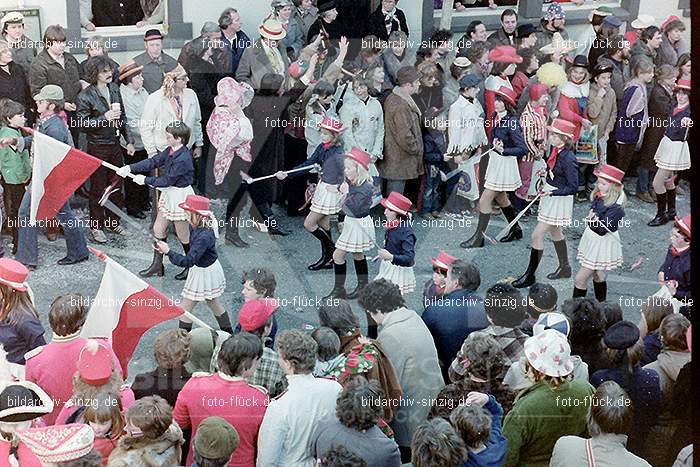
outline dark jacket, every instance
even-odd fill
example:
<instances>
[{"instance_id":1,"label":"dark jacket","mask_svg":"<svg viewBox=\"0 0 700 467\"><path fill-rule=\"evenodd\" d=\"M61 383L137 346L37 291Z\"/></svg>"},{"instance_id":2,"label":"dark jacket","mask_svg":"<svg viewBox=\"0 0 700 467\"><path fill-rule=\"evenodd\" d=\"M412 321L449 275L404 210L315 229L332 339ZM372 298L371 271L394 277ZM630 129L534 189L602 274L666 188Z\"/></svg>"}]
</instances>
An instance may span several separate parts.
<instances>
[{"instance_id":1,"label":"dark jacket","mask_svg":"<svg viewBox=\"0 0 700 467\"><path fill-rule=\"evenodd\" d=\"M502 156L510 156L521 157L528 154L528 149L524 139L521 126L518 117L508 112L498 123L494 125L490 133L489 143L493 145L493 140L497 138L503 141L503 151ZM495 111L491 121L495 121L496 117Z\"/></svg>"},{"instance_id":2,"label":"dark jacket","mask_svg":"<svg viewBox=\"0 0 700 467\"><path fill-rule=\"evenodd\" d=\"M158 167L161 168L161 176L147 176L145 180L146 184L153 187L186 187L192 184L194 176L194 170L192 154L186 146L183 146L171 155L170 148L167 148L153 157L130 165L132 172L147 173Z\"/></svg>"},{"instance_id":3,"label":"dark jacket","mask_svg":"<svg viewBox=\"0 0 700 467\"><path fill-rule=\"evenodd\" d=\"M636 85L629 85L624 89L622 102L618 109L618 116L615 129L615 133L616 141L621 144L637 144L641 134L645 113L644 109L632 115L627 116L627 110L634 94L644 84L636 83Z\"/></svg>"},{"instance_id":4,"label":"dark jacket","mask_svg":"<svg viewBox=\"0 0 700 467\"><path fill-rule=\"evenodd\" d=\"M343 183L344 179L344 153L341 145L333 145L326 149L323 143L320 143L310 158L295 167L296 168L307 167L318 163L322 168L321 181L331 185L339 185ZM292 176L300 176L306 172L297 172L289 175Z\"/></svg>"},{"instance_id":5,"label":"dark jacket","mask_svg":"<svg viewBox=\"0 0 700 467\"><path fill-rule=\"evenodd\" d=\"M667 128L674 103L672 94L663 86L657 82L653 87L649 96L648 114L650 119L650 124L645 132L643 142L639 152L641 161L644 167L650 169L655 168L654 157L661 141Z\"/></svg>"},{"instance_id":6,"label":"dark jacket","mask_svg":"<svg viewBox=\"0 0 700 467\"><path fill-rule=\"evenodd\" d=\"M405 267L412 267L415 262L415 249L416 237L411 227L403 222L398 227L391 229L387 229L385 235L385 244L384 248L393 255L392 264Z\"/></svg>"},{"instance_id":7,"label":"dark jacket","mask_svg":"<svg viewBox=\"0 0 700 467\"><path fill-rule=\"evenodd\" d=\"M485 449L479 452L473 452L469 449L467 459L462 463L462 467L500 467L503 463L505 457L507 446L507 441L502 433L503 409L499 403L493 395L489 395L489 401L483 406L491 414L491 430L489 438L485 443Z\"/></svg>"},{"instance_id":8,"label":"dark jacket","mask_svg":"<svg viewBox=\"0 0 700 467\"><path fill-rule=\"evenodd\" d=\"M19 318L18 324L10 324L9 320L0 321L0 343L7 354L7 362L25 365L25 359L24 355L35 348L46 344L45 340L43 336L45 331L40 321L36 318L25 315Z\"/></svg>"},{"instance_id":9,"label":"dark jacket","mask_svg":"<svg viewBox=\"0 0 700 467\"><path fill-rule=\"evenodd\" d=\"M32 95L37 95L44 86L50 84L57 85L63 89L65 102L76 103L77 96L81 91L79 64L73 55L67 52L64 53L65 68L55 61L46 49L39 53L31 65L29 75L29 83Z\"/></svg>"},{"instance_id":10,"label":"dark jacket","mask_svg":"<svg viewBox=\"0 0 700 467\"><path fill-rule=\"evenodd\" d=\"M205 268L211 265L219 258L216 249L216 238L212 229L204 227L197 227L191 231L190 240L190 249L186 256L173 251L172 248L168 253L168 257L173 264L182 267L189 267L196 266L200 268Z\"/></svg>"},{"instance_id":11,"label":"dark jacket","mask_svg":"<svg viewBox=\"0 0 700 467\"><path fill-rule=\"evenodd\" d=\"M131 387L136 399L140 399L147 396L157 395L163 398L174 408L178 394L190 378L191 374L183 367L172 369L165 369L157 366L153 371L137 374Z\"/></svg>"},{"instance_id":12,"label":"dark jacket","mask_svg":"<svg viewBox=\"0 0 700 467\"><path fill-rule=\"evenodd\" d=\"M550 185L557 188L550 194L553 196L566 196L575 194L578 190L579 174L578 164L574 152L568 148L564 148L558 153L555 165L553 170L547 170L546 182Z\"/></svg>"},{"instance_id":13,"label":"dark jacket","mask_svg":"<svg viewBox=\"0 0 700 467\"><path fill-rule=\"evenodd\" d=\"M501 26L500 28L490 35L487 40L487 45L488 43L490 49L500 45L507 45L511 46L516 47L516 35L515 31L510 37ZM512 42L510 41L512 37Z\"/></svg>"},{"instance_id":14,"label":"dark jacket","mask_svg":"<svg viewBox=\"0 0 700 467\"><path fill-rule=\"evenodd\" d=\"M449 367L468 335L472 332L486 328L489 324L485 311L483 299L473 291L465 289L458 289L435 300L435 304L428 306L421 316L433 336L437 350L439 358L445 368Z\"/></svg>"},{"instance_id":15,"label":"dark jacket","mask_svg":"<svg viewBox=\"0 0 700 467\"><path fill-rule=\"evenodd\" d=\"M349 184L348 194L342 207L343 212L347 214L349 217L358 218L363 218L369 215L372 204L372 197L374 189L372 182L368 181L358 186L351 184Z\"/></svg>"},{"instance_id":16,"label":"dark jacket","mask_svg":"<svg viewBox=\"0 0 700 467\"><path fill-rule=\"evenodd\" d=\"M116 2L112 0L92 0L93 23L98 27L113 26L132 26L145 17L139 0L120 0Z\"/></svg>"},{"instance_id":17,"label":"dark jacket","mask_svg":"<svg viewBox=\"0 0 700 467\"><path fill-rule=\"evenodd\" d=\"M237 34L234 40L230 42L228 41L222 31L221 40L224 46L224 51L227 56L225 64L227 76L235 77L238 66L242 56L246 48L251 47L253 43L246 33L241 30Z\"/></svg>"},{"instance_id":18,"label":"dark jacket","mask_svg":"<svg viewBox=\"0 0 700 467\"><path fill-rule=\"evenodd\" d=\"M177 61L172 57L164 52L155 60L150 57L147 52L143 52L132 59L139 65L143 65L142 74L144 81L143 87L151 94L161 88L164 78L164 74L173 70L177 67Z\"/></svg>"},{"instance_id":19,"label":"dark jacket","mask_svg":"<svg viewBox=\"0 0 700 467\"><path fill-rule=\"evenodd\" d=\"M50 117L46 119L38 121L37 130L38 131L70 146L74 146L72 136L65 122L56 113ZM24 137L24 143L27 148L33 143L33 136L29 135Z\"/></svg>"},{"instance_id":20,"label":"dark jacket","mask_svg":"<svg viewBox=\"0 0 700 467\"><path fill-rule=\"evenodd\" d=\"M110 61L113 71L113 83L119 84L119 70L120 66L117 62L112 59L108 57L109 62ZM87 65L92 58L95 57L91 57L86 59L79 63L79 71L81 79L85 80L87 71Z\"/></svg>"},{"instance_id":21,"label":"dark jacket","mask_svg":"<svg viewBox=\"0 0 700 467\"><path fill-rule=\"evenodd\" d=\"M589 224L589 228L594 232L600 236L605 236L608 232L614 232L618 230L621 221L625 214L624 209L618 203L614 203L606 207L602 198L596 198L592 203L591 208L600 221Z\"/></svg>"},{"instance_id":22,"label":"dark jacket","mask_svg":"<svg viewBox=\"0 0 700 467\"><path fill-rule=\"evenodd\" d=\"M388 40L389 33L388 35L385 23L385 17L382 11L381 4L369 18L369 24L367 34L370 35L374 35L382 40ZM397 8L396 7L396 12L392 23L391 32L400 30L409 35L409 30L407 24L406 17L403 11Z\"/></svg>"},{"instance_id":23,"label":"dark jacket","mask_svg":"<svg viewBox=\"0 0 700 467\"><path fill-rule=\"evenodd\" d=\"M133 143L133 137L131 136L118 84L109 82L108 87L111 102L107 102L102 94L95 85L90 85L79 93L77 101L77 111L78 123L81 130L86 133L88 144L95 145L120 145L120 134L129 143ZM105 113L110 110L112 103L119 103L122 110L121 115L118 119L110 121L105 118Z\"/></svg>"},{"instance_id":24,"label":"dark jacket","mask_svg":"<svg viewBox=\"0 0 700 467\"><path fill-rule=\"evenodd\" d=\"M642 357L640 363L643 366L648 364L656 360L663 347L662 342L661 344L659 329L649 333L643 338L644 348Z\"/></svg>"},{"instance_id":25,"label":"dark jacket","mask_svg":"<svg viewBox=\"0 0 700 467\"><path fill-rule=\"evenodd\" d=\"M424 153L423 155L426 165L443 167L445 165L444 156L447 146L446 136L445 132L433 131L430 130L423 133Z\"/></svg>"},{"instance_id":26,"label":"dark jacket","mask_svg":"<svg viewBox=\"0 0 700 467\"><path fill-rule=\"evenodd\" d=\"M671 108L670 119L668 126L665 131L665 136L669 138L672 141L686 141L689 135L689 131L687 127L681 127L681 120L685 117L691 117L691 106L689 105L676 113L674 113L676 109Z\"/></svg>"},{"instance_id":27,"label":"dark jacket","mask_svg":"<svg viewBox=\"0 0 700 467\"><path fill-rule=\"evenodd\" d=\"M691 294L691 247L684 251L675 257L671 248L669 248L664 262L660 267L659 272L663 272L666 281L673 280L678 282L675 298L682 300L690 298Z\"/></svg>"},{"instance_id":28,"label":"dark jacket","mask_svg":"<svg viewBox=\"0 0 700 467\"><path fill-rule=\"evenodd\" d=\"M9 74L0 68L0 98L7 98L15 101L23 105L27 109L34 107L34 102L31 96L26 74L22 67L11 61L8 65Z\"/></svg>"}]
</instances>

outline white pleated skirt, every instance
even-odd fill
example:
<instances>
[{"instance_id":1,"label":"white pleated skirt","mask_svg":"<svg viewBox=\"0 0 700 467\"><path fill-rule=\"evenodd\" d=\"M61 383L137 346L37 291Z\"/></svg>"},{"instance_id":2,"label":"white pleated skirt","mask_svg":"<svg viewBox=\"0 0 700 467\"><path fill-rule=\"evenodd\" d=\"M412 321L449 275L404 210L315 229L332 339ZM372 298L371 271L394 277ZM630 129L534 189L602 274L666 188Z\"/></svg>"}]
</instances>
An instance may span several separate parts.
<instances>
[{"instance_id":1,"label":"white pleated skirt","mask_svg":"<svg viewBox=\"0 0 700 467\"><path fill-rule=\"evenodd\" d=\"M329 215L339 212L341 208L341 194L336 191L331 192L327 188L336 186L331 185L321 181L317 185L312 200L310 211L320 214Z\"/></svg>"},{"instance_id":2,"label":"white pleated skirt","mask_svg":"<svg viewBox=\"0 0 700 467\"><path fill-rule=\"evenodd\" d=\"M574 200L573 195L563 196L550 196L540 197L538 216L538 221L553 226L568 226L572 224L573 206Z\"/></svg>"},{"instance_id":3,"label":"white pleated skirt","mask_svg":"<svg viewBox=\"0 0 700 467\"><path fill-rule=\"evenodd\" d=\"M181 295L185 298L195 301L201 301L213 299L222 295L225 289L226 281L223 269L219 261L217 260L209 266L204 268L193 266L189 269L188 276Z\"/></svg>"},{"instance_id":4,"label":"white pleated skirt","mask_svg":"<svg viewBox=\"0 0 700 467\"><path fill-rule=\"evenodd\" d=\"M688 170L691 166L691 161L689 147L687 141L672 141L667 136L663 136L654 157L657 167L666 170L677 171Z\"/></svg>"},{"instance_id":5,"label":"white pleated skirt","mask_svg":"<svg viewBox=\"0 0 700 467\"><path fill-rule=\"evenodd\" d=\"M375 280L383 278L399 286L402 295L414 291L416 286L416 281L413 269L413 267L404 267L395 265L388 261L381 261L379 269L379 272L375 278Z\"/></svg>"},{"instance_id":6,"label":"white pleated skirt","mask_svg":"<svg viewBox=\"0 0 700 467\"><path fill-rule=\"evenodd\" d=\"M167 187L160 189L159 188L160 194L158 206L159 211L163 213L166 219L173 221L186 221L190 218L188 212L179 207L179 204L184 202L188 195L194 194L194 189L190 186L181 188L179 187Z\"/></svg>"},{"instance_id":7,"label":"white pleated skirt","mask_svg":"<svg viewBox=\"0 0 700 467\"><path fill-rule=\"evenodd\" d=\"M586 227L579 244L577 255L577 259L582 266L592 270L600 270L605 271L614 269L622 265L623 261L622 250L619 234L617 231L601 236L592 231L589 227Z\"/></svg>"},{"instance_id":8,"label":"white pleated skirt","mask_svg":"<svg viewBox=\"0 0 700 467\"><path fill-rule=\"evenodd\" d=\"M492 151L489 156L488 165L485 176L484 187L493 191L502 192L514 191L522 185L517 158L510 156L503 156Z\"/></svg>"},{"instance_id":9,"label":"white pleated skirt","mask_svg":"<svg viewBox=\"0 0 700 467\"><path fill-rule=\"evenodd\" d=\"M346 216L344 222L342 232L335 244L336 248L347 252L354 253L364 252L372 249L376 243L374 223L371 217L367 216L363 218L357 218Z\"/></svg>"}]
</instances>

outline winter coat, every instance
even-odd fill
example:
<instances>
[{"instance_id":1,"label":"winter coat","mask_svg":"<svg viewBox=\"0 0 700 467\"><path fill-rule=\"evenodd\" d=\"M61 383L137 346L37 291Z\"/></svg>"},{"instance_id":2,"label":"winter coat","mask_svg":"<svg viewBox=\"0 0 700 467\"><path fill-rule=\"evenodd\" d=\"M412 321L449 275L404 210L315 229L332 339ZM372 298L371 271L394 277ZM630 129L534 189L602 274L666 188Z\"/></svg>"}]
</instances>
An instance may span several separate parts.
<instances>
[{"instance_id":1,"label":"winter coat","mask_svg":"<svg viewBox=\"0 0 700 467\"><path fill-rule=\"evenodd\" d=\"M80 82L79 64L73 55L67 52L64 53L64 66L62 66L51 57L46 49L37 55L37 56L32 62L29 73L29 82L32 96L38 94L45 85L52 84L57 85L63 89L65 102L75 103L78 95L82 89Z\"/></svg>"},{"instance_id":2,"label":"winter coat","mask_svg":"<svg viewBox=\"0 0 700 467\"><path fill-rule=\"evenodd\" d=\"M415 311L402 307L386 315L379 332L377 340L381 345L393 366L403 389L405 401L419 401L425 398L433 399L444 385L444 381L440 372L437 353L433 340L428 329ZM418 426L426 420L430 408L430 404L402 404L397 411L391 426L395 433L395 439L398 445L406 447L410 446L413 435Z\"/></svg>"},{"instance_id":3,"label":"winter coat","mask_svg":"<svg viewBox=\"0 0 700 467\"><path fill-rule=\"evenodd\" d=\"M516 47L516 35L515 31L510 37L501 26L493 33L487 38L487 43L491 49L497 46L504 45Z\"/></svg>"},{"instance_id":4,"label":"winter coat","mask_svg":"<svg viewBox=\"0 0 700 467\"><path fill-rule=\"evenodd\" d=\"M342 136L345 150L349 151L352 147L356 147L379 159L383 158L384 134L384 116L382 106L376 98L370 96L365 103L355 95L349 88L343 100L343 105L340 110L340 117L346 129Z\"/></svg>"},{"instance_id":5,"label":"winter coat","mask_svg":"<svg viewBox=\"0 0 700 467\"><path fill-rule=\"evenodd\" d=\"M630 68L629 64L625 61L621 62L612 59L606 55L599 57L598 64L610 66L613 68L610 86L614 90L618 109L622 103L625 85L631 79ZM616 115L614 115L612 120L615 120Z\"/></svg>"},{"instance_id":6,"label":"winter coat","mask_svg":"<svg viewBox=\"0 0 700 467\"><path fill-rule=\"evenodd\" d=\"M178 63L176 59L169 55L163 52L154 60L146 51L133 58L136 63L143 66L141 73L144 79L143 87L151 94L161 88L163 83L165 73L171 72L177 67Z\"/></svg>"},{"instance_id":7,"label":"winter coat","mask_svg":"<svg viewBox=\"0 0 700 467\"><path fill-rule=\"evenodd\" d=\"M384 146L385 150L384 158L376 164L381 177L392 180L408 180L417 178L424 174L423 153L423 145L421 129L421 117L419 109L411 97L400 88L396 87L386 100L384 112L385 130Z\"/></svg>"},{"instance_id":8,"label":"winter coat","mask_svg":"<svg viewBox=\"0 0 700 467\"><path fill-rule=\"evenodd\" d=\"M590 82L586 82L578 84L569 81L563 85L557 106L559 113L559 117L572 123L576 126L573 137L574 142L579 140L583 120L589 118L586 111L590 88Z\"/></svg>"},{"instance_id":9,"label":"winter coat","mask_svg":"<svg viewBox=\"0 0 700 467\"><path fill-rule=\"evenodd\" d=\"M544 46L552 43L555 32L559 32L563 40L565 41L569 39L569 35L567 29L562 29L558 31L553 31L545 27L546 20L541 19L539 24L537 28L536 36L537 40L534 49L538 50Z\"/></svg>"},{"instance_id":10,"label":"winter coat","mask_svg":"<svg viewBox=\"0 0 700 467\"><path fill-rule=\"evenodd\" d=\"M251 47L247 47L243 53L237 68L235 79L239 82L245 82L251 85L257 92L260 88L262 77L266 74L275 72L260 39L259 38ZM290 64L286 51L279 45L277 49L282 59L282 74L288 79L287 70Z\"/></svg>"},{"instance_id":11,"label":"winter coat","mask_svg":"<svg viewBox=\"0 0 700 467\"><path fill-rule=\"evenodd\" d=\"M382 11L382 7L381 5L370 15L369 19L367 35L373 35L384 41L388 40L389 35L385 23L385 16ZM402 10L395 8L395 15L392 23L391 32L399 30L404 32L408 37L409 33L409 30L407 25L406 16Z\"/></svg>"},{"instance_id":12,"label":"winter coat","mask_svg":"<svg viewBox=\"0 0 700 467\"><path fill-rule=\"evenodd\" d=\"M685 40L681 38L677 43L673 44L671 43L666 34L662 34L662 41L660 46L657 50L657 59L658 61L657 66L667 64L676 67L678 61L678 57L684 53L689 52L689 47Z\"/></svg>"},{"instance_id":13,"label":"winter coat","mask_svg":"<svg viewBox=\"0 0 700 467\"><path fill-rule=\"evenodd\" d=\"M586 112L592 124L598 125L598 140L603 139L613 131L617 114L617 101L614 89L610 87L602 98L598 96L599 86L596 82L591 81L590 89Z\"/></svg>"},{"instance_id":14,"label":"winter coat","mask_svg":"<svg viewBox=\"0 0 700 467\"><path fill-rule=\"evenodd\" d=\"M150 156L167 148L165 127L174 121L181 120L191 130L190 139L185 145L191 149L195 146L203 146L202 117L198 97L192 89L185 89L181 97L182 105L182 117L178 118L169 99L165 97L162 88L150 94L145 103L139 126L143 144L146 151Z\"/></svg>"},{"instance_id":15,"label":"winter coat","mask_svg":"<svg viewBox=\"0 0 700 467\"><path fill-rule=\"evenodd\" d=\"M134 394L137 399L148 396L155 395L162 397L174 408L178 394L190 378L191 374L183 367L165 369L167 368L156 367L153 371L137 374L131 387Z\"/></svg>"},{"instance_id":16,"label":"winter coat","mask_svg":"<svg viewBox=\"0 0 700 467\"><path fill-rule=\"evenodd\" d=\"M655 361L660 353L663 346L661 342L659 329L650 332L643 338L644 348L643 355L641 359L640 364L644 366Z\"/></svg>"},{"instance_id":17,"label":"winter coat","mask_svg":"<svg viewBox=\"0 0 700 467\"><path fill-rule=\"evenodd\" d=\"M25 74L29 74L31 64L40 49L39 44L31 40L24 34L16 44L9 44L13 57L13 62L21 67ZM6 40L6 36L1 39Z\"/></svg>"},{"instance_id":18,"label":"winter coat","mask_svg":"<svg viewBox=\"0 0 700 467\"><path fill-rule=\"evenodd\" d=\"M489 395L489 399L483 408L491 414L491 427L489 439L485 441L483 450L476 452L468 448L468 458L462 463L462 467L501 467L506 453L507 441L502 432L503 409L499 403L493 395Z\"/></svg>"},{"instance_id":19,"label":"winter coat","mask_svg":"<svg viewBox=\"0 0 700 467\"><path fill-rule=\"evenodd\" d=\"M637 63L641 60L645 58L650 61L653 65L658 66L658 52L652 50L645 44L642 41L638 40L632 46L630 50L629 65L631 70L634 70Z\"/></svg>"},{"instance_id":20,"label":"winter coat","mask_svg":"<svg viewBox=\"0 0 700 467\"><path fill-rule=\"evenodd\" d=\"M333 446L342 445L365 461L367 466L400 467L401 463L399 448L395 441L387 437L376 424L363 432L343 425L335 416L331 415L319 423L315 428L309 448L316 458L323 458Z\"/></svg>"},{"instance_id":21,"label":"winter coat","mask_svg":"<svg viewBox=\"0 0 700 467\"><path fill-rule=\"evenodd\" d=\"M120 109L124 108L118 84L110 83L106 86L111 100L108 103L96 85L90 85L79 93L76 104L79 129L87 135L87 142L91 145L119 145L121 135L129 144L134 142L129 130L129 123L123 110L119 118L111 121L106 119L105 113L110 110L112 104L119 103ZM94 154L99 157L99 154Z\"/></svg>"},{"instance_id":22,"label":"winter coat","mask_svg":"<svg viewBox=\"0 0 700 467\"><path fill-rule=\"evenodd\" d=\"M309 29L316 20L318 16L318 8L312 4L309 11L298 8L295 9L291 19L290 17L290 21L296 21L300 26L302 30L304 36L302 37L306 38L308 34Z\"/></svg>"},{"instance_id":23,"label":"winter coat","mask_svg":"<svg viewBox=\"0 0 700 467\"><path fill-rule=\"evenodd\" d=\"M678 284L674 297L680 300L689 301L691 296L691 246L676 256L674 256L671 246L667 252L665 260L658 272L664 272L664 280L676 280Z\"/></svg>"},{"instance_id":24,"label":"winter coat","mask_svg":"<svg viewBox=\"0 0 700 467\"><path fill-rule=\"evenodd\" d=\"M506 417L503 426L503 434L508 441L507 452L504 467L519 466L525 467L547 466L555 443L562 436L569 435L582 436L586 431L586 420L589 407L588 400L594 393L594 389L586 380L572 380L555 389L544 382L537 383L521 392L517 397L513 408Z\"/></svg>"},{"instance_id":25,"label":"winter coat","mask_svg":"<svg viewBox=\"0 0 700 467\"><path fill-rule=\"evenodd\" d=\"M122 437L117 448L113 450L106 467L136 467L173 466L180 465L181 449L184 442L182 431L174 421L166 432L158 438L154 440L138 437Z\"/></svg>"},{"instance_id":26,"label":"winter coat","mask_svg":"<svg viewBox=\"0 0 700 467\"><path fill-rule=\"evenodd\" d=\"M237 32L236 36L231 42L226 38L223 32L221 34L220 41L223 46L223 50L227 57L225 61L226 68L225 71L227 75L234 77L236 75L241 59L245 51L253 45L253 42L242 30Z\"/></svg>"},{"instance_id":27,"label":"winter coat","mask_svg":"<svg viewBox=\"0 0 700 467\"><path fill-rule=\"evenodd\" d=\"M604 433L590 439L592 446L593 457L596 465L607 466L652 467L647 461L633 454L626 449L627 436L622 434L614 434ZM555 444L549 467L589 467L586 443L590 440L577 436L562 436Z\"/></svg>"},{"instance_id":28,"label":"winter coat","mask_svg":"<svg viewBox=\"0 0 700 467\"><path fill-rule=\"evenodd\" d=\"M616 122L615 137L618 144L634 144L638 148L641 146L645 132L648 126L648 105L647 88L645 84L635 79L627 83L624 89L622 103L618 108L618 117Z\"/></svg>"},{"instance_id":29,"label":"winter coat","mask_svg":"<svg viewBox=\"0 0 700 467\"><path fill-rule=\"evenodd\" d=\"M414 57L407 48L404 52L403 57L397 57L392 51L390 47L387 47L381 54L385 72L385 84L393 87L397 85L396 79L396 75L399 69L405 66L412 66L414 62Z\"/></svg>"},{"instance_id":30,"label":"winter coat","mask_svg":"<svg viewBox=\"0 0 700 467\"><path fill-rule=\"evenodd\" d=\"M656 168L654 157L665 132L668 127L669 118L673 110L674 101L672 92L661 84L657 82L653 87L649 95L648 114L651 121L647 129L644 134L643 144L639 151L641 164L645 168L652 169Z\"/></svg>"},{"instance_id":31,"label":"winter coat","mask_svg":"<svg viewBox=\"0 0 700 467\"><path fill-rule=\"evenodd\" d=\"M9 62L8 67L9 73L0 68L0 98L8 98L23 105L27 109L34 107L34 103L31 97L27 75L23 68L14 62Z\"/></svg>"},{"instance_id":32,"label":"winter coat","mask_svg":"<svg viewBox=\"0 0 700 467\"><path fill-rule=\"evenodd\" d=\"M448 154L460 153L474 149L487 144L484 122L485 115L482 107L477 99L469 100L461 95L457 99L450 107L448 117L449 122L448 131Z\"/></svg>"}]
</instances>

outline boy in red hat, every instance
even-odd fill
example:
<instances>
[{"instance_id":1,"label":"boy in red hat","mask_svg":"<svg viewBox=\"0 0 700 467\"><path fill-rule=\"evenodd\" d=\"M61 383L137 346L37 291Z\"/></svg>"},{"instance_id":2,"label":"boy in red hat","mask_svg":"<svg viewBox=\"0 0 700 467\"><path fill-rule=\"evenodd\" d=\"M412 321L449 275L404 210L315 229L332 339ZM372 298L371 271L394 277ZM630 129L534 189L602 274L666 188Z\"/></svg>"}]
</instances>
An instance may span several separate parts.
<instances>
[{"instance_id":1,"label":"boy in red hat","mask_svg":"<svg viewBox=\"0 0 700 467\"><path fill-rule=\"evenodd\" d=\"M665 283L673 297L681 301L684 305L680 308L680 312L690 318L690 306L692 305L691 282L691 215L689 214L682 218L676 216L674 226L671 231L670 238L671 243L664 262L659 269L658 280Z\"/></svg>"},{"instance_id":2,"label":"boy in red hat","mask_svg":"<svg viewBox=\"0 0 700 467\"><path fill-rule=\"evenodd\" d=\"M374 226L370 213L374 188L369 171L371 155L354 146L345 156L344 171L349 187L343 203L342 210L346 215L342 232L335 244L335 250L333 254L335 278L334 288L326 298L342 298L353 299L358 297L360 289L368 283L368 267L366 258L364 253L374 248L376 244ZM352 253L357 279L357 286L350 293L346 293L345 288L346 271L347 267L345 260L347 253Z\"/></svg>"},{"instance_id":3,"label":"boy in red hat","mask_svg":"<svg viewBox=\"0 0 700 467\"><path fill-rule=\"evenodd\" d=\"M343 153L341 135L345 128L341 122L330 117L325 117L320 125L321 131L321 143L307 160L293 168L295 169L310 166L317 164L322 166L320 180L313 195L310 211L304 222L304 228L320 241L322 252L319 260L307 267L312 271L332 268L334 247L331 234L329 216L338 213L341 209L341 201L342 191L347 192L347 186L345 182ZM275 175L280 180L284 180L288 175L283 171L278 171ZM289 176L294 177L300 175L305 172L297 172Z\"/></svg>"},{"instance_id":4,"label":"boy in red hat","mask_svg":"<svg viewBox=\"0 0 700 467\"><path fill-rule=\"evenodd\" d=\"M435 302L436 299L444 295L447 275L449 267L456 259L454 256L450 255L443 250L441 250L436 258L432 258L432 265L433 273L431 278L425 283L423 291L423 302L424 308L426 308Z\"/></svg>"},{"instance_id":5,"label":"boy in red hat","mask_svg":"<svg viewBox=\"0 0 700 467\"><path fill-rule=\"evenodd\" d=\"M600 303L607 299L607 284L605 280L608 271L622 265L623 261L622 250L619 233L619 226L625 214L623 205L626 201L623 190L623 184L624 172L611 165L606 165L596 172L597 178L596 187L591 196L592 202L591 209L586 219L587 225L579 244L577 259L580 263L581 267L576 276L573 298L586 296L587 284L590 277L594 277L593 281L595 297Z\"/></svg>"},{"instance_id":6,"label":"boy in red hat","mask_svg":"<svg viewBox=\"0 0 700 467\"><path fill-rule=\"evenodd\" d=\"M578 167L572 145L575 129L575 124L561 119L555 119L549 129L549 135L550 153L547 159L546 182L540 193L541 197L538 215L538 223L532 234L530 258L526 272L511 285L517 288L531 287L536 281L535 274L543 254L545 234L549 233L552 238L559 262L559 266L557 270L546 277L551 280L571 277L571 268L569 264L567 248L562 226L567 226L572 223L573 205L574 201L573 196L577 191L579 178Z\"/></svg>"},{"instance_id":7,"label":"boy in red hat","mask_svg":"<svg viewBox=\"0 0 700 467\"><path fill-rule=\"evenodd\" d=\"M181 305L187 312L192 311L197 302L205 301L207 305L212 311L221 329L232 335L233 331L229 317L218 299L224 292L226 284L225 276L216 251L216 240L218 236L218 222L211 211L209 198L197 195L188 195L185 201L179 204L180 208L189 213L189 222L192 227L190 242L191 247L184 256L169 249L168 244L162 241L157 241L153 248L159 253L167 255L173 264L189 269L187 280L183 288L182 295L183 299ZM190 320L183 316L180 320L180 328L190 331L192 324Z\"/></svg>"},{"instance_id":8,"label":"boy in red hat","mask_svg":"<svg viewBox=\"0 0 700 467\"><path fill-rule=\"evenodd\" d=\"M409 221L409 213L412 203L408 198L396 192L391 192L388 197L381 200L380 204L385 208L384 212L386 219L385 247L378 250L378 256L381 261L379 271L374 280L383 278L399 286L402 295L415 290L416 282L413 268L415 261L415 247L416 237Z\"/></svg>"}]
</instances>

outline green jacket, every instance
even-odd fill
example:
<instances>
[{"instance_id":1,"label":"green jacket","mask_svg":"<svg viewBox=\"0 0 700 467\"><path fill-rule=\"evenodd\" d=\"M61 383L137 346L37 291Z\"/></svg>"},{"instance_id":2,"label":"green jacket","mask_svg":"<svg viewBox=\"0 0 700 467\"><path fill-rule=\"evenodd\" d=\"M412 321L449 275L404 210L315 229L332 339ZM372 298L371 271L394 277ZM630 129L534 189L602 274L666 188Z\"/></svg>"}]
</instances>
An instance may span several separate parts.
<instances>
[{"instance_id":1,"label":"green jacket","mask_svg":"<svg viewBox=\"0 0 700 467\"><path fill-rule=\"evenodd\" d=\"M584 436L586 432L586 420L591 398L595 390L586 380L573 380L556 389L552 389L544 382L537 383L521 392L517 397L513 407L506 417L503 424L503 434L508 441L506 458L503 466L519 466L523 467L548 466L554 445L559 438L566 435Z\"/></svg>"},{"instance_id":2,"label":"green jacket","mask_svg":"<svg viewBox=\"0 0 700 467\"><path fill-rule=\"evenodd\" d=\"M25 182L30 178L32 169L29 158L29 153L27 149L19 152L9 146L0 149L0 172L5 182L9 184L20 184ZM21 137L19 130L5 126L0 129L0 138L11 137Z\"/></svg>"}]
</instances>

